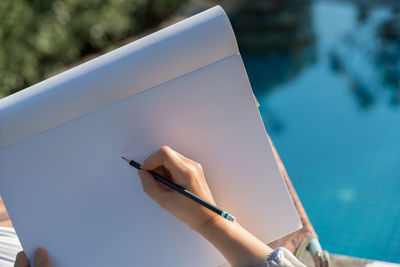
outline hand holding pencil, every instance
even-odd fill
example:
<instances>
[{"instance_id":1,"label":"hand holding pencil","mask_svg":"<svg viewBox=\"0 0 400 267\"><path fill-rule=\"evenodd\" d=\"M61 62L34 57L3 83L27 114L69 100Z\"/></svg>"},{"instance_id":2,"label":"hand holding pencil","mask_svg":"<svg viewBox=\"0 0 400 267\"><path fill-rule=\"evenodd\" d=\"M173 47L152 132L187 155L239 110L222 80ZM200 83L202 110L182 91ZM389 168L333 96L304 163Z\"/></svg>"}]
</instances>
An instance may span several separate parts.
<instances>
[{"instance_id":1,"label":"hand holding pencil","mask_svg":"<svg viewBox=\"0 0 400 267\"><path fill-rule=\"evenodd\" d=\"M197 196L215 206L215 202L207 184L202 168L200 164L185 157L167 146L163 147L148 157L142 164L142 170L137 171L141 180L144 191L152 198L164 208L176 217L184 222L196 231L203 225L218 215L187 197L156 180L148 171L152 170L159 175L176 184L186 189Z\"/></svg>"},{"instance_id":2,"label":"hand holding pencil","mask_svg":"<svg viewBox=\"0 0 400 267\"><path fill-rule=\"evenodd\" d=\"M217 207L207 183L201 166L196 162L180 154L167 146L163 147L148 157L141 166L142 170L138 171L144 191L154 200L173 215L184 222L210 242L228 261L233 266L263 266L263 260L265 256L272 252L272 249L251 234L236 221L233 222L228 219L221 216L181 193L160 182L147 171L152 171L189 191L204 200Z\"/></svg>"}]
</instances>

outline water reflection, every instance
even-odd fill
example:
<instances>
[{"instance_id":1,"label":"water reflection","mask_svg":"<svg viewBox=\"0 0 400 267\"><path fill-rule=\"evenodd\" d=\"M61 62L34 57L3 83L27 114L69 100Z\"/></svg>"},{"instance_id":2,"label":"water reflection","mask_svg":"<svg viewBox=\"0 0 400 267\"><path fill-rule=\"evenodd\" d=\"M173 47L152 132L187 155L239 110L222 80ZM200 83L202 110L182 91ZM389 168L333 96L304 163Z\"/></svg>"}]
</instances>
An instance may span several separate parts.
<instances>
[{"instance_id":1,"label":"water reflection","mask_svg":"<svg viewBox=\"0 0 400 267\"><path fill-rule=\"evenodd\" d=\"M313 0L272 0L270 1L242 1L230 15L244 61L249 73L249 77L256 95L262 98L281 85L296 78L305 68L317 61L317 51L316 36L313 23ZM368 110L376 104L378 97L393 106L399 106L400 99L400 8L393 7L387 12L376 12L377 8L366 2L360 4L354 4L357 10L356 18L357 24L355 28L349 29L347 34L335 43L327 53L330 67L332 72L343 77L348 80L348 89L355 99L358 106L364 110ZM271 109L267 120L272 130L281 131L284 125Z\"/></svg>"},{"instance_id":2,"label":"water reflection","mask_svg":"<svg viewBox=\"0 0 400 267\"><path fill-rule=\"evenodd\" d=\"M375 61L377 68L382 69L382 83L391 90L390 104L395 105L399 105L400 101L400 6L392 11L392 15L378 26L378 36L381 42L377 50L375 57Z\"/></svg>"},{"instance_id":3,"label":"water reflection","mask_svg":"<svg viewBox=\"0 0 400 267\"><path fill-rule=\"evenodd\" d=\"M394 106L399 105L400 101L400 13L399 8L394 8L390 11L374 12L370 6L364 4L358 6L357 19L358 23L357 27L351 30L333 47L329 53L330 65L332 71L338 75L343 75L350 80L349 85L349 89L355 97L360 108L367 110L372 107L379 97L385 97L384 101ZM354 60L358 60L361 64L354 64ZM382 90L388 91L388 94L382 94Z\"/></svg>"},{"instance_id":4,"label":"water reflection","mask_svg":"<svg viewBox=\"0 0 400 267\"><path fill-rule=\"evenodd\" d=\"M263 98L280 85L293 79L306 67L316 61L315 36L313 28L312 15L312 4L311 0L288 0L284 1L280 0L273 0L269 1L242 1L230 15L232 24L237 36L237 40L243 57L254 92L258 98ZM268 110L269 118L264 118L271 131L280 132L284 129L284 125L275 112L270 107L262 107Z\"/></svg>"}]
</instances>

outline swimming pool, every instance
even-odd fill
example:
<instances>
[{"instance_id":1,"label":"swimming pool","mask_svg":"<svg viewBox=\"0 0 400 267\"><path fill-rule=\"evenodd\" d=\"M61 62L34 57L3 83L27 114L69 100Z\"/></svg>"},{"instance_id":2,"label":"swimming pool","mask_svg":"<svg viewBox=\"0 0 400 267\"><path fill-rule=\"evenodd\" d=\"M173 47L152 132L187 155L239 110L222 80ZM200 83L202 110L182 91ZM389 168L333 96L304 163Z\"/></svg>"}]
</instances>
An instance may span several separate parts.
<instances>
[{"instance_id":1,"label":"swimming pool","mask_svg":"<svg viewBox=\"0 0 400 267\"><path fill-rule=\"evenodd\" d=\"M396 17L389 8L380 7L368 8L340 2L315 2L310 8L311 34L308 43L283 52L242 52L243 57L253 89L260 104L260 111L267 129L277 148L303 204L319 236L323 248L335 253L400 263L400 58L400 43L391 39L390 24Z\"/></svg>"}]
</instances>

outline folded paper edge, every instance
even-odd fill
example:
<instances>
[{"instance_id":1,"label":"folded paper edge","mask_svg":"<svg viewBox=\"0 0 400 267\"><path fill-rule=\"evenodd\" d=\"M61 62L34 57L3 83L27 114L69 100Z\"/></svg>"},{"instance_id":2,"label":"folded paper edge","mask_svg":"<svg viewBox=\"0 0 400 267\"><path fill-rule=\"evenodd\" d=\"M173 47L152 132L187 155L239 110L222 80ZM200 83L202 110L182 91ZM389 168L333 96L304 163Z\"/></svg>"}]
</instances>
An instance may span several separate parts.
<instances>
[{"instance_id":1,"label":"folded paper edge","mask_svg":"<svg viewBox=\"0 0 400 267\"><path fill-rule=\"evenodd\" d=\"M227 15L219 5L198 14L108 53L0 100L0 150L27 138L104 107L120 101L124 99L211 64L238 53L238 49L235 37ZM134 85L130 83L133 79Z\"/></svg>"}]
</instances>

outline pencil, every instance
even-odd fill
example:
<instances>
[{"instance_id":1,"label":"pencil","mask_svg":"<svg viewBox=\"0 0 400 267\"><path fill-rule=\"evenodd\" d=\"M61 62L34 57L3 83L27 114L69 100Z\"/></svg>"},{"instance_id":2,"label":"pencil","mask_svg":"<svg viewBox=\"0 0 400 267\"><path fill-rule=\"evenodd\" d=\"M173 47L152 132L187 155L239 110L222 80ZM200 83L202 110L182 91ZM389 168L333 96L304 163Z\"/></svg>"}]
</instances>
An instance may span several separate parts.
<instances>
[{"instance_id":1,"label":"pencil","mask_svg":"<svg viewBox=\"0 0 400 267\"><path fill-rule=\"evenodd\" d=\"M210 203L204 200L193 193L174 183L164 178L153 171L150 170L149 173L157 180L175 190L187 197L195 201L196 202L212 211L228 220L233 222L237 219L236 218L228 212L224 211ZM132 166L139 170L141 169L141 164L133 160L125 158L126 157L121 156L122 158Z\"/></svg>"}]
</instances>

